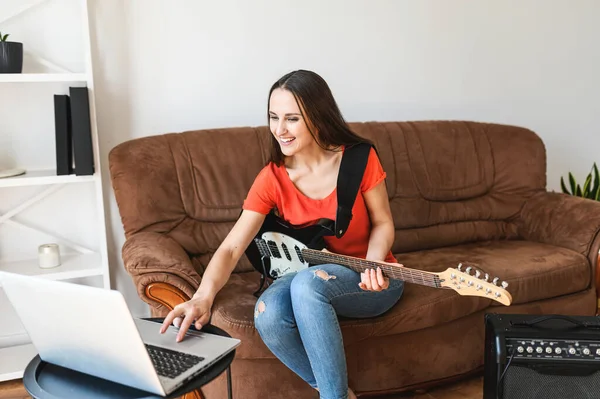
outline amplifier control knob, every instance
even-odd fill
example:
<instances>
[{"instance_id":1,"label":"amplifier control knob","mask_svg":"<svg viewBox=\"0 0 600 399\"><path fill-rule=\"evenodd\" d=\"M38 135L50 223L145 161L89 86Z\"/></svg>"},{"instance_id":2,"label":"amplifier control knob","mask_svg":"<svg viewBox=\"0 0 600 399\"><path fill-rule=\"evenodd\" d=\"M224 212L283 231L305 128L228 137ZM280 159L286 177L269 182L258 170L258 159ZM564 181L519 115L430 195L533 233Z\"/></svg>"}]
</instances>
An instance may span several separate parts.
<instances>
[{"instance_id":1,"label":"amplifier control knob","mask_svg":"<svg viewBox=\"0 0 600 399\"><path fill-rule=\"evenodd\" d=\"M527 347L527 352L529 353L533 353L534 349L530 346Z\"/></svg>"},{"instance_id":2,"label":"amplifier control knob","mask_svg":"<svg viewBox=\"0 0 600 399\"><path fill-rule=\"evenodd\" d=\"M561 354L562 352L561 348L560 347L556 347L555 349L555 353L557 354Z\"/></svg>"},{"instance_id":3,"label":"amplifier control knob","mask_svg":"<svg viewBox=\"0 0 600 399\"><path fill-rule=\"evenodd\" d=\"M596 355L600 356L600 349L597 349L596 351Z\"/></svg>"},{"instance_id":4,"label":"amplifier control knob","mask_svg":"<svg viewBox=\"0 0 600 399\"><path fill-rule=\"evenodd\" d=\"M576 352L575 348L569 348L568 353L572 355L576 354Z\"/></svg>"},{"instance_id":5,"label":"amplifier control knob","mask_svg":"<svg viewBox=\"0 0 600 399\"><path fill-rule=\"evenodd\" d=\"M537 353L541 353L543 352L543 348L541 347L537 347L536 350Z\"/></svg>"},{"instance_id":6,"label":"amplifier control knob","mask_svg":"<svg viewBox=\"0 0 600 399\"><path fill-rule=\"evenodd\" d=\"M546 347L546 353L550 354L551 352L552 354L552 348L550 347Z\"/></svg>"},{"instance_id":7,"label":"amplifier control knob","mask_svg":"<svg viewBox=\"0 0 600 399\"><path fill-rule=\"evenodd\" d=\"M520 345L517 349L517 352L522 353L524 352L524 348L521 346Z\"/></svg>"},{"instance_id":8,"label":"amplifier control knob","mask_svg":"<svg viewBox=\"0 0 600 399\"><path fill-rule=\"evenodd\" d=\"M583 350L583 354L586 355L590 355L590 351L589 348L584 348Z\"/></svg>"}]
</instances>

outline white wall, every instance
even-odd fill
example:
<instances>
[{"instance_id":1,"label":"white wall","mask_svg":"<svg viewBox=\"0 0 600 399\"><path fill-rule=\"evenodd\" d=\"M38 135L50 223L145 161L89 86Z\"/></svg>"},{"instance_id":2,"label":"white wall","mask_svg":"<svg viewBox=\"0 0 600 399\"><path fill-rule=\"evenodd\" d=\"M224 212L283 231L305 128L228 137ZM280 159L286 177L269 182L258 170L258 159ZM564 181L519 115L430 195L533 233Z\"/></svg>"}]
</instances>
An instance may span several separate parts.
<instances>
[{"instance_id":1,"label":"white wall","mask_svg":"<svg viewBox=\"0 0 600 399\"><path fill-rule=\"evenodd\" d=\"M92 5L97 105L109 222L109 241L115 287L124 292L136 314L145 314L147 307L140 302L119 256L125 238L109 180L106 162L108 151L118 143L137 137L193 129L265 124L266 95L271 84L284 73L297 68L314 69L328 81L348 121L440 119L461 119L522 125L539 133L547 147L549 189L559 190L559 178L570 170L583 177L598 158L600 138L600 23L600 2L596 0L411 0L307 0L300 2L290 0L142 1L101 0Z\"/></svg>"}]
</instances>

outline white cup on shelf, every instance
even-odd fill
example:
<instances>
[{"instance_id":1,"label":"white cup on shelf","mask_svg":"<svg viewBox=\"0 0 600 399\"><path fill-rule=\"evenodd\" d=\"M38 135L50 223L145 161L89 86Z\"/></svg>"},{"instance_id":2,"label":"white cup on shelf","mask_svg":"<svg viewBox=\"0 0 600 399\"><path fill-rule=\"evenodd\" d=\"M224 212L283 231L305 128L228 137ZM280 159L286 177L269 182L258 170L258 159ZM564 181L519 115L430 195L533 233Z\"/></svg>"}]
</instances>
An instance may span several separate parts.
<instances>
[{"instance_id":1,"label":"white cup on shelf","mask_svg":"<svg viewBox=\"0 0 600 399\"><path fill-rule=\"evenodd\" d=\"M56 267L61 265L59 246L56 244L50 243L52 244L46 244L40 245L38 249L39 267L45 269Z\"/></svg>"}]
</instances>

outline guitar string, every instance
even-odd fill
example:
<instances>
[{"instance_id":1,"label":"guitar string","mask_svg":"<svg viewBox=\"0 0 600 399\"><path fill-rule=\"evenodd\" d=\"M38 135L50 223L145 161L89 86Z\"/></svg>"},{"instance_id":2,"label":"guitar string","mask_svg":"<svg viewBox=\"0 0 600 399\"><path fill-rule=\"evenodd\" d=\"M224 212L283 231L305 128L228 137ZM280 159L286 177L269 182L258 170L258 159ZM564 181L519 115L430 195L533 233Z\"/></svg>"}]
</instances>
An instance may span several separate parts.
<instances>
[{"instance_id":1,"label":"guitar string","mask_svg":"<svg viewBox=\"0 0 600 399\"><path fill-rule=\"evenodd\" d=\"M320 260L334 261L338 257L343 257L348 262L352 263L353 265L365 267L375 268L379 267L383 270L390 273L394 277L398 272L401 276L406 275L410 275L412 278L416 274L422 275L427 273L422 273L418 271L413 271L409 269L401 270L396 267L375 262L366 260L358 259L354 259L350 257L347 258L342 255L321 253L314 253L317 258L323 258ZM434 277L434 276L427 274L428 278Z\"/></svg>"},{"instance_id":2,"label":"guitar string","mask_svg":"<svg viewBox=\"0 0 600 399\"><path fill-rule=\"evenodd\" d=\"M337 254L329 254L325 252L305 248L302 252L308 252L310 257L314 258L321 261L330 261L335 262L335 259L341 257L353 265L358 266L362 266L366 265L372 268L380 267L390 277L424 285L436 287L440 287L439 276L416 270L406 269L402 270L401 268L361 259L356 259Z\"/></svg>"}]
</instances>

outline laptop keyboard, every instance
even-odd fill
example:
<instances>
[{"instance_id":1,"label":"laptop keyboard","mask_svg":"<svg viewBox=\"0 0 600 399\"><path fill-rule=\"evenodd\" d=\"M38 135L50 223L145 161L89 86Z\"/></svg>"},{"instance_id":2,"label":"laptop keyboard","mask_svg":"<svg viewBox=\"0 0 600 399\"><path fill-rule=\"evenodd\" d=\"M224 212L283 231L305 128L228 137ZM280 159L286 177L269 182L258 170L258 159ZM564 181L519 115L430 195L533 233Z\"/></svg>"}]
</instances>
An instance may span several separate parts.
<instances>
[{"instance_id":1,"label":"laptop keyboard","mask_svg":"<svg viewBox=\"0 0 600 399\"><path fill-rule=\"evenodd\" d=\"M203 357L196 356L147 344L145 344L152 361L158 374L170 378L175 378L203 360Z\"/></svg>"}]
</instances>

